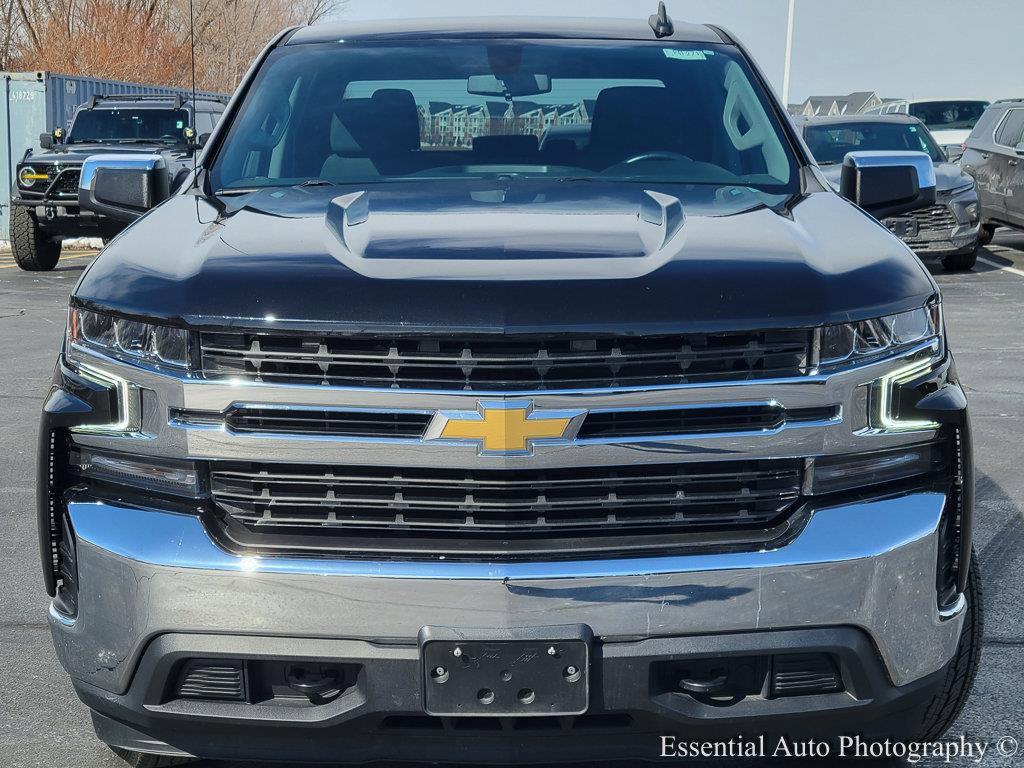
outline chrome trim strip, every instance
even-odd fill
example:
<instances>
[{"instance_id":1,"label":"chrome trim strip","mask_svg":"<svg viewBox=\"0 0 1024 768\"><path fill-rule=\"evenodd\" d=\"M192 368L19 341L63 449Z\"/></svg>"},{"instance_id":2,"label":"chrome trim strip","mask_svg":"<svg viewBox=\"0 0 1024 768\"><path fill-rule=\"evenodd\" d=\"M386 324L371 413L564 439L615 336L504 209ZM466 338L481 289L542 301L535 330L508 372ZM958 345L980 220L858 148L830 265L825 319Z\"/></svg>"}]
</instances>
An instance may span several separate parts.
<instances>
[{"instance_id":1,"label":"chrome trim strip","mask_svg":"<svg viewBox=\"0 0 1024 768\"><path fill-rule=\"evenodd\" d=\"M955 601L949 606L940 607L938 610L940 620L944 622L952 620L959 617L965 610L967 606L967 601L966 597L963 593L959 593Z\"/></svg>"}]
</instances>

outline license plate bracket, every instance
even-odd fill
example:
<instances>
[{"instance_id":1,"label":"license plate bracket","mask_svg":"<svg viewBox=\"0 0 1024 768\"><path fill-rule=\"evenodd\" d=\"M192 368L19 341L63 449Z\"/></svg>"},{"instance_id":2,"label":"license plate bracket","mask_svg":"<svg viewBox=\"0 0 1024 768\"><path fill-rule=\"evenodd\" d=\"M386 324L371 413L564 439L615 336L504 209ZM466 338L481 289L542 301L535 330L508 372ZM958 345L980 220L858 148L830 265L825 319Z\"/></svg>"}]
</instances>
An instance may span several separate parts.
<instances>
[{"instance_id":1,"label":"license plate bracket","mask_svg":"<svg viewBox=\"0 0 1024 768\"><path fill-rule=\"evenodd\" d=\"M587 627L547 627L540 631L451 630L444 628L423 628L420 639L424 710L427 714L439 716L530 716L576 715L587 711L589 699L590 632Z\"/></svg>"}]
</instances>

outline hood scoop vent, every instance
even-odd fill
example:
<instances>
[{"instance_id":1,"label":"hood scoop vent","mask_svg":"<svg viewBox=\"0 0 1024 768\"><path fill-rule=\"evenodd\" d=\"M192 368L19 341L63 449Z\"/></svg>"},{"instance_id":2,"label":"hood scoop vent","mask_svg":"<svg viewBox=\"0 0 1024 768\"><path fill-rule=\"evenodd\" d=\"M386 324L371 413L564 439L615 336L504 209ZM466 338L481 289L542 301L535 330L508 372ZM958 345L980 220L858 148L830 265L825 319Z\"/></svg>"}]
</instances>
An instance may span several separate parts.
<instances>
[{"instance_id":1,"label":"hood scoop vent","mask_svg":"<svg viewBox=\"0 0 1024 768\"><path fill-rule=\"evenodd\" d=\"M326 214L329 252L359 274L377 278L525 280L548 279L618 279L645 275L665 263L672 253L666 247L682 229L685 217L679 199L663 193L639 189L628 196L576 197L536 195L528 199L507 200L505 194L468 193L464 199L441 201L425 197L362 191L337 197L330 202Z\"/></svg>"}]
</instances>

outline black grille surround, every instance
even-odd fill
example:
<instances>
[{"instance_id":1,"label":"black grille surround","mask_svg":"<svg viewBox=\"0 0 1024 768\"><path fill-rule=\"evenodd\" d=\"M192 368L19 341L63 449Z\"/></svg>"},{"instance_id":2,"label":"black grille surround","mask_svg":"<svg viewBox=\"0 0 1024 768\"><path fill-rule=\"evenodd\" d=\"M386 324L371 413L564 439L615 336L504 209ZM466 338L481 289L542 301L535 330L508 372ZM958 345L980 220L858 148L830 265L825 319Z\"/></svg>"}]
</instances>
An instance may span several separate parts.
<instances>
[{"instance_id":1,"label":"black grille surround","mask_svg":"<svg viewBox=\"0 0 1024 768\"><path fill-rule=\"evenodd\" d=\"M427 557L516 559L531 556L576 556L586 552L638 552L704 545L741 548L779 538L794 525L803 475L803 460L755 460L706 463L589 467L551 470L509 469L477 470L211 462L210 489L227 537L246 547L274 550L294 548Z\"/></svg>"},{"instance_id":2,"label":"black grille surround","mask_svg":"<svg viewBox=\"0 0 1024 768\"><path fill-rule=\"evenodd\" d=\"M202 332L200 340L202 371L207 378L231 377L263 382L392 389L479 391L533 391L664 385L704 382L729 382L804 375L810 370L811 329L732 333L641 336L567 336L467 335L375 336L253 332Z\"/></svg>"},{"instance_id":3,"label":"black grille surround","mask_svg":"<svg viewBox=\"0 0 1024 768\"><path fill-rule=\"evenodd\" d=\"M234 432L246 434L275 434L332 436L415 439L422 436L431 418L431 413L361 411L356 410L313 409L244 408L230 411L223 420L226 426Z\"/></svg>"}]
</instances>

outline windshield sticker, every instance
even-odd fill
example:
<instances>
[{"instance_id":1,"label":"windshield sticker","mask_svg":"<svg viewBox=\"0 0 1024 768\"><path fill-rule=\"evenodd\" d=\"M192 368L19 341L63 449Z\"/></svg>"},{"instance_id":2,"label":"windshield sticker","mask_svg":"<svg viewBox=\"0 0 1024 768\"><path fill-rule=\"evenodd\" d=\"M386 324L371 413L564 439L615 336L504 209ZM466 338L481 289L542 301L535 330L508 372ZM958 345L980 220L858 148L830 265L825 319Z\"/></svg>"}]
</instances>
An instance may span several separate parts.
<instances>
[{"instance_id":1,"label":"windshield sticker","mask_svg":"<svg viewBox=\"0 0 1024 768\"><path fill-rule=\"evenodd\" d=\"M705 51L695 50L682 50L678 49L664 48L663 51L667 58L686 61L705 61L707 58Z\"/></svg>"},{"instance_id":2,"label":"windshield sticker","mask_svg":"<svg viewBox=\"0 0 1024 768\"><path fill-rule=\"evenodd\" d=\"M176 125L177 129L182 129L184 126L184 122L180 120L176 122Z\"/></svg>"}]
</instances>

